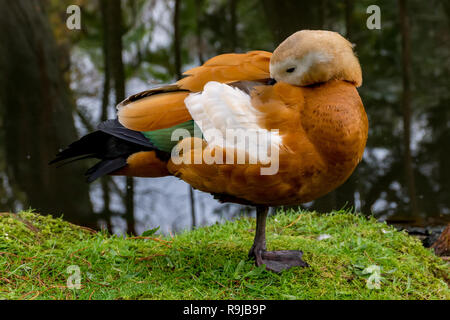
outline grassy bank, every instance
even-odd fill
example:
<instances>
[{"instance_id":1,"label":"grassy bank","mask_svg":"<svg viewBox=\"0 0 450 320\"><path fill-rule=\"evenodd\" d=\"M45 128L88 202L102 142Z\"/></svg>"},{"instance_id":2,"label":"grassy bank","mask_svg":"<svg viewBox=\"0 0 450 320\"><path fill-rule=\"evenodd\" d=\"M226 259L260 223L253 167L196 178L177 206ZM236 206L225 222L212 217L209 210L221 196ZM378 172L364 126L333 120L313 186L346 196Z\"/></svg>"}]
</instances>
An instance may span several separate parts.
<instances>
[{"instance_id":1,"label":"grassy bank","mask_svg":"<svg viewBox=\"0 0 450 320\"><path fill-rule=\"evenodd\" d=\"M253 240L255 219L243 219L183 233L172 238L153 235L145 239L127 239L102 233L94 233L61 220L28 212L17 214L0 214L0 298L7 299L450 299L448 283L449 267L416 239L389 226L361 216L343 212L326 215L304 212L299 214L294 212L280 213L268 219L268 249L303 249L304 259L312 267L303 269L295 268L278 275L256 267L246 257ZM79 268L81 279L81 289L67 289L67 278ZM73 270L68 273L68 266L76 266Z\"/></svg>"}]
</instances>

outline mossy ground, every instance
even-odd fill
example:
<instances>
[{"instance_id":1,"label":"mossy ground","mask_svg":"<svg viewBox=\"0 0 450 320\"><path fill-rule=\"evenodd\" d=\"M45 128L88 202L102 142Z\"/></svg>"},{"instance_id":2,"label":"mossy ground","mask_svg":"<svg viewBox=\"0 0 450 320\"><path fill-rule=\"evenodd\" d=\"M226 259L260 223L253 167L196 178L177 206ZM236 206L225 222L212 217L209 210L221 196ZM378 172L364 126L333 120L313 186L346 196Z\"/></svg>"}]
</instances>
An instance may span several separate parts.
<instances>
[{"instance_id":1,"label":"mossy ground","mask_svg":"<svg viewBox=\"0 0 450 320\"><path fill-rule=\"evenodd\" d=\"M246 257L253 240L255 224L255 219L242 219L183 233L172 238L156 236L152 239L127 239L102 232L92 233L87 230L57 219L24 211L18 215L0 214L0 298L7 299L450 299L448 283L449 267L416 239L387 225L362 216L345 212L337 212L325 215L313 213L287 211L270 217L267 224L268 249L302 249L310 268L295 268L280 274L275 274L256 267ZM81 274L81 289L67 289L67 280L70 275L66 269L72 265L79 266ZM368 289L366 280L372 275L362 272L371 266L380 266L380 289ZM328 239L318 240L318 235L331 235Z\"/></svg>"}]
</instances>

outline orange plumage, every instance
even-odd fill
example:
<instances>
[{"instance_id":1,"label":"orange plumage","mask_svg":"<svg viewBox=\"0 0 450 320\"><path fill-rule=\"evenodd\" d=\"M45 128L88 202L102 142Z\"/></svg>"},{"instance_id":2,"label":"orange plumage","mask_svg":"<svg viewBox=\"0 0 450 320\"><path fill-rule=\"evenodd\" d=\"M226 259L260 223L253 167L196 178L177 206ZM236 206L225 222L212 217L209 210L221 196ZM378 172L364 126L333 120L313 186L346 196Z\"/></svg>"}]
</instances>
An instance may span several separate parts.
<instances>
[{"instance_id":1,"label":"orange plumage","mask_svg":"<svg viewBox=\"0 0 450 320\"><path fill-rule=\"evenodd\" d=\"M98 158L102 161L88 171L89 182L105 174L145 177L177 176L197 189L214 194L219 200L257 205L258 211L255 241L249 255L255 258L257 265L266 264L267 268L276 272L295 266L308 266L301 258L302 251L280 251L266 252L265 247L265 221L268 205L295 205L317 199L341 185L351 174L362 158L368 134L368 120L356 88L362 84L361 68L350 43L337 33L325 31L300 31L287 38L274 52L252 51L245 54L225 54L212 58L203 65L187 71L186 77L174 84L159 87L131 96L118 106L118 121L109 121L102 124L98 131L84 137L59 154L56 161L87 155ZM208 132L212 129L222 134L229 129L238 129L243 135L256 131L270 134L270 155L277 154L268 164L260 160L252 161L258 154L249 148L245 150L244 163L226 162L230 159L236 160L241 147L237 144L228 145L229 137L224 138L225 145L216 142ZM180 141L173 141L173 134L178 128L190 133L201 130L204 138L184 136ZM264 169L277 168L270 175L263 174ZM209 156L221 161L212 163L207 161ZM258 140L254 144L259 147L262 143ZM98 153L95 144L101 144Z\"/></svg>"},{"instance_id":2,"label":"orange plumage","mask_svg":"<svg viewBox=\"0 0 450 320\"><path fill-rule=\"evenodd\" d=\"M271 86L256 86L252 93L252 104L265 115L260 120L261 127L268 129L279 129L285 146L280 153L280 172L273 176L261 176L259 169L260 165L201 164L197 165L182 164L176 166L169 160L167 170L158 170L163 175L175 175L200 190L216 194L226 194L254 204L280 205L292 205L311 201L331 191L345 182L361 159L367 138L368 124L362 103L354 85L345 80L333 80L313 86L300 87L281 82ZM269 65L271 53L257 51L244 54L224 54L207 61L203 66L195 68L186 72L187 77L177 83L178 87L192 92L199 91L208 81L216 81L228 83L243 80L254 80L270 78ZM168 127L191 119L183 101L189 92L173 91L144 98L128 105L119 111L119 119L122 124L131 129L141 131ZM136 162L136 157L129 157L130 170L122 169L119 174L155 177L154 173L148 174L147 162Z\"/></svg>"},{"instance_id":3,"label":"orange plumage","mask_svg":"<svg viewBox=\"0 0 450 320\"><path fill-rule=\"evenodd\" d=\"M177 82L182 89L186 89L195 92L201 91L206 83L210 81L216 81L224 83L228 83L243 80L257 80L270 78L269 64L272 53L263 51L252 51L245 54L223 54L215 57L205 62L202 66L189 70L184 73L187 77Z\"/></svg>"},{"instance_id":4,"label":"orange plumage","mask_svg":"<svg viewBox=\"0 0 450 320\"><path fill-rule=\"evenodd\" d=\"M169 161L168 168L170 172L200 190L216 194L227 194L254 204L275 205L293 205L311 201L335 189L347 179L361 160L367 137L368 125L367 118L357 91L353 85L343 81L333 81L318 86L305 88L291 86L285 83L278 83L273 86L263 86L254 90L252 98L252 104L266 115L260 120L263 127L269 129L280 129L284 147L280 152L278 173L274 175L260 175L261 164L184 164L176 165ZM193 154L199 150L192 149Z\"/></svg>"}]
</instances>

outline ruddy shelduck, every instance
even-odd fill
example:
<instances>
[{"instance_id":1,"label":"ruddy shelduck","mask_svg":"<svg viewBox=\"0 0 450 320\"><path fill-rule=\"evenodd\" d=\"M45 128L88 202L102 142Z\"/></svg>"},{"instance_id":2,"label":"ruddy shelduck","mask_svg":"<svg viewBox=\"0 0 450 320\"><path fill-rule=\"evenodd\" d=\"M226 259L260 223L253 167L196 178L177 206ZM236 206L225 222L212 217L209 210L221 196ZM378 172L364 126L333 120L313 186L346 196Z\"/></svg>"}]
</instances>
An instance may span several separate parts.
<instances>
[{"instance_id":1,"label":"ruddy shelduck","mask_svg":"<svg viewBox=\"0 0 450 320\"><path fill-rule=\"evenodd\" d=\"M219 201L255 205L257 209L256 235L249 256L254 258L258 266L265 264L267 269L277 272L296 266L307 266L301 250L266 251L265 224L269 205L296 205L314 200L330 192L346 181L362 158L368 134L368 120L357 89L362 83L362 72L351 43L336 32L303 30L292 35L279 45L274 52L254 51L243 54L225 54L214 57L201 66L187 71L184 78L174 84L161 86L133 95L118 105L117 118L100 124L98 130L83 137L58 154L54 162L75 158L97 158L102 160L86 172L89 183L104 175L120 175L140 177L158 177L174 175L199 190L213 194ZM266 157L260 157L261 151Z\"/></svg>"}]
</instances>

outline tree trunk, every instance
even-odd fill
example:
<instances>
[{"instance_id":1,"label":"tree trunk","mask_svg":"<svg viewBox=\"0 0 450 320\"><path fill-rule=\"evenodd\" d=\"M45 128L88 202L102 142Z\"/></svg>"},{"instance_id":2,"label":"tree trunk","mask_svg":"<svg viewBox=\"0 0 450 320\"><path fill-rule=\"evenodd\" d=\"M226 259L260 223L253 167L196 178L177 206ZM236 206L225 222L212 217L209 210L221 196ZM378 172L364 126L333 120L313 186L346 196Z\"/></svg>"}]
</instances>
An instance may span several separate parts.
<instances>
[{"instance_id":1,"label":"tree trunk","mask_svg":"<svg viewBox=\"0 0 450 320\"><path fill-rule=\"evenodd\" d=\"M110 81L111 77L110 67L109 44L108 26L111 22L109 18L107 0L100 0L100 6L102 18L103 40L103 44L102 48L103 54L104 74L103 93L102 91L101 121L106 121L108 118L108 110L111 87ZM103 207L102 216L106 223L108 231L112 232L111 218L110 199L110 190L109 186L111 178L106 176L101 178L101 182L103 195Z\"/></svg>"},{"instance_id":2,"label":"tree trunk","mask_svg":"<svg viewBox=\"0 0 450 320\"><path fill-rule=\"evenodd\" d=\"M195 8L196 14L196 33L197 53L198 59L201 66L204 62L203 51L202 30L203 26L202 27L201 13L202 15L203 1L205 0L196 0L196 10Z\"/></svg>"},{"instance_id":3,"label":"tree trunk","mask_svg":"<svg viewBox=\"0 0 450 320\"><path fill-rule=\"evenodd\" d=\"M48 162L53 159L58 150L66 146L77 138L73 115L75 107L62 73L58 66L58 51L45 11L44 1L18 0L14 1L0 0L2 15L0 22L0 91L0 116L4 119L2 128L5 139L3 146L7 163L9 182L19 188L26 195L25 208L31 207L44 214L64 215L67 220L84 225L96 226L89 196L89 187L82 178L85 169L82 164L75 164L61 168L49 167Z\"/></svg>"},{"instance_id":4,"label":"tree trunk","mask_svg":"<svg viewBox=\"0 0 450 320\"><path fill-rule=\"evenodd\" d=\"M230 35L231 43L230 52L235 52L238 44L237 27L237 6L238 0L230 0Z\"/></svg>"},{"instance_id":5,"label":"tree trunk","mask_svg":"<svg viewBox=\"0 0 450 320\"><path fill-rule=\"evenodd\" d=\"M419 213L417 202L413 163L411 151L411 82L412 77L411 64L410 28L409 19L407 8L406 0L398 0L401 26L402 42L402 72L403 94L402 98L403 120L403 128L404 130L403 139L405 174L408 190L411 214L416 215Z\"/></svg>"},{"instance_id":6,"label":"tree trunk","mask_svg":"<svg viewBox=\"0 0 450 320\"><path fill-rule=\"evenodd\" d=\"M352 35L352 18L354 7L354 0L345 0L345 18L346 34L346 38L350 40Z\"/></svg>"},{"instance_id":7,"label":"tree trunk","mask_svg":"<svg viewBox=\"0 0 450 320\"><path fill-rule=\"evenodd\" d=\"M173 19L174 33L174 38L173 45L174 49L175 65L175 72L177 79L181 79L182 75L181 56L181 38L179 25L181 0L175 0Z\"/></svg>"},{"instance_id":8,"label":"tree trunk","mask_svg":"<svg viewBox=\"0 0 450 320\"><path fill-rule=\"evenodd\" d=\"M177 79L181 79L182 75L181 44L181 37L179 27L180 12L181 0L175 0L173 19L174 33L173 44L175 59L175 73ZM192 228L196 227L196 222L195 201L194 192L191 186L189 186L189 195L191 210Z\"/></svg>"},{"instance_id":9,"label":"tree trunk","mask_svg":"<svg viewBox=\"0 0 450 320\"><path fill-rule=\"evenodd\" d=\"M112 81L114 85L115 99L116 105L125 99L125 74L122 54L123 48L122 40L123 30L122 13L121 0L108 0L105 2L107 17L107 26L109 67L110 69ZM134 181L132 177L126 177L126 191L124 204L126 212L125 217L127 224L127 232L130 234L136 234L135 228L134 207Z\"/></svg>"}]
</instances>

